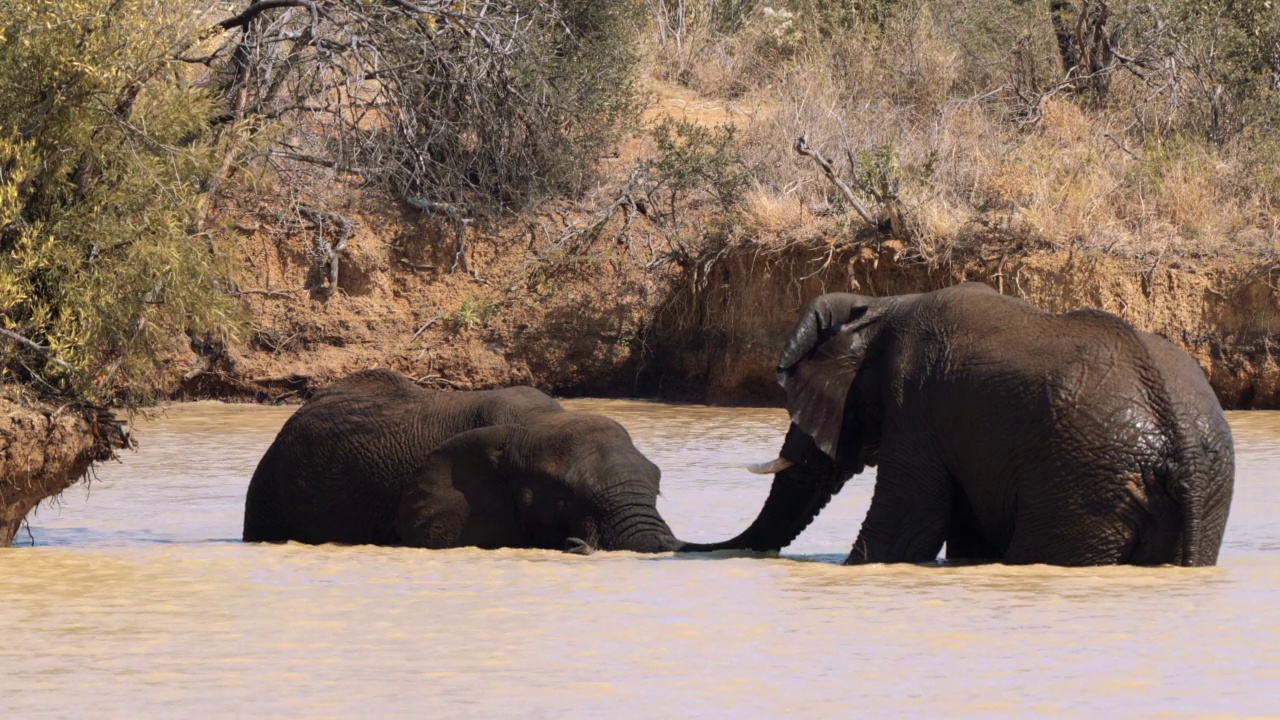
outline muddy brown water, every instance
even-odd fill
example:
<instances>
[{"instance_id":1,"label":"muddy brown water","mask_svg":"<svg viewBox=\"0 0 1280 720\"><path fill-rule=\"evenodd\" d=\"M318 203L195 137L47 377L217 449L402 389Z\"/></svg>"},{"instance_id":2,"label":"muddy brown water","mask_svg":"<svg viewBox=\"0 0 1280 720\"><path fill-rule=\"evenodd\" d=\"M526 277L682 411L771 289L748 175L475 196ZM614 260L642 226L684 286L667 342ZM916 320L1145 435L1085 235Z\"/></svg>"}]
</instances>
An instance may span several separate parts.
<instances>
[{"instance_id":1,"label":"muddy brown water","mask_svg":"<svg viewBox=\"0 0 1280 720\"><path fill-rule=\"evenodd\" d=\"M0 709L4 717L164 716L437 717L938 717L1232 715L1280 713L1280 413L1231 413L1238 463L1236 495L1220 564L1207 569L841 566L869 500L873 476L857 476L807 532L779 558L696 558L602 553L587 558L542 551L443 551L357 547L247 546L238 542L246 480L290 409L200 403L178 406L138 429L142 449L100 470L96 480L42 509L18 541L35 545L0 552ZM618 401L572 401L568 405L610 414L664 471L660 509L678 534L688 540L722 540L745 527L762 503L769 481L742 471L741 464L772 457L786 424L781 411L693 407Z\"/></svg>"}]
</instances>

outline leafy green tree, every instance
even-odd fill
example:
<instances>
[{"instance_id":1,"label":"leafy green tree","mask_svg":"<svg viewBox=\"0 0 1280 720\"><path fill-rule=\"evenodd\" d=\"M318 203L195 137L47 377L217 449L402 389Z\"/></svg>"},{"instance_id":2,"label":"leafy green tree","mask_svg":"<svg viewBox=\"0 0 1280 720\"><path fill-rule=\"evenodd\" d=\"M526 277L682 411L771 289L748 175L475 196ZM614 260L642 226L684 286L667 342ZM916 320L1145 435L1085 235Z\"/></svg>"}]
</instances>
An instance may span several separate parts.
<instances>
[{"instance_id":1,"label":"leafy green tree","mask_svg":"<svg viewBox=\"0 0 1280 720\"><path fill-rule=\"evenodd\" d=\"M4 381L25 383L87 401L145 401L158 387L161 354L185 331L223 333L234 326L239 308L226 289L231 263L198 229L204 188L222 155L208 129L218 107L213 96L189 83L182 64L172 61L175 46L194 36L204 19L183 4L156 0L10 0L0 6L0 331L0 371Z\"/></svg>"}]
</instances>

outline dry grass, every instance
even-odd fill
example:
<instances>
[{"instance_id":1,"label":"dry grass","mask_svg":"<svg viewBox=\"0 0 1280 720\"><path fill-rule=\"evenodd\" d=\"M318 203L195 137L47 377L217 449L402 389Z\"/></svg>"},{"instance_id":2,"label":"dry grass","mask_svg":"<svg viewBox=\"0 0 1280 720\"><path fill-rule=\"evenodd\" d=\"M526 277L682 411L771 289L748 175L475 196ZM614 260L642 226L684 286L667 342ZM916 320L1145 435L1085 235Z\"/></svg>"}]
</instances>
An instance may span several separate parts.
<instances>
[{"instance_id":1,"label":"dry grass","mask_svg":"<svg viewBox=\"0 0 1280 720\"><path fill-rule=\"evenodd\" d=\"M718 36L710 27L689 24L677 60L652 47L652 73L701 96L752 109L733 118L742 130L742 155L756 182L741 212L742 231L758 239L794 237L800 228L823 221L809 210L838 203L838 192L791 146L802 133L848 176L846 153L892 146L910 220L908 241L927 259L937 259L957 249L995 242L1102 251L1128 257L1280 252L1277 207L1277 141L1246 132L1217 147L1194 130L1192 109L1169 110L1144 82L1127 73L1115 74L1105 103L1045 91L1060 75L1051 25L1035 8L984 0L967 0L953 4L904 3L883 28L858 26L819 41L806 32L800 19L764 15L759 7L736 33Z\"/></svg>"},{"instance_id":2,"label":"dry grass","mask_svg":"<svg viewBox=\"0 0 1280 720\"><path fill-rule=\"evenodd\" d=\"M743 219L749 226L765 233L782 234L810 225L813 220L812 215L796 197L766 191L758 187L748 193L744 200Z\"/></svg>"}]
</instances>

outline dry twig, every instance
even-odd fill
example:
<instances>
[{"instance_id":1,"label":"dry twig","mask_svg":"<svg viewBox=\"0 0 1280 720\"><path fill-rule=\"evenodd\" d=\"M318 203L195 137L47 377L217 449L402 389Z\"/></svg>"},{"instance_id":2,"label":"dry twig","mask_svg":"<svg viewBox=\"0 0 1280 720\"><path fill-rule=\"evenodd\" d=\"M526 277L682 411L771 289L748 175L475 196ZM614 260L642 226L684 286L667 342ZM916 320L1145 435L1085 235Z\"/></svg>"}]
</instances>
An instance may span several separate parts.
<instances>
[{"instance_id":1,"label":"dry twig","mask_svg":"<svg viewBox=\"0 0 1280 720\"><path fill-rule=\"evenodd\" d=\"M411 338L407 341L406 345L410 345L425 331L437 322L444 314L438 312L437 314L427 321L421 326L418 329Z\"/></svg>"},{"instance_id":2,"label":"dry twig","mask_svg":"<svg viewBox=\"0 0 1280 720\"><path fill-rule=\"evenodd\" d=\"M806 132L797 139L794 148L798 154L812 158L824 174L841 192L854 209L868 224L877 225L876 220L857 199L849 185L839 178L830 162L817 150L808 146Z\"/></svg>"},{"instance_id":3,"label":"dry twig","mask_svg":"<svg viewBox=\"0 0 1280 720\"><path fill-rule=\"evenodd\" d=\"M71 365L54 354L52 350L33 341L20 334L0 327L0 336L25 347L35 351L47 360L69 371L74 372L75 368Z\"/></svg>"}]
</instances>

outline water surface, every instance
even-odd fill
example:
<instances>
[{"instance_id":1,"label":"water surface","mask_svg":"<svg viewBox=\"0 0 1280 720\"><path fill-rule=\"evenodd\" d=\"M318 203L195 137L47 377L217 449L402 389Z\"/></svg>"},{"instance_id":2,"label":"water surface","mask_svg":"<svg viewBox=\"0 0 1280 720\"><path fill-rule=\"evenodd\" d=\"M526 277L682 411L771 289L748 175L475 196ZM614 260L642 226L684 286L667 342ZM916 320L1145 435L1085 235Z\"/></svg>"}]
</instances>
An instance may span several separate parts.
<instances>
[{"instance_id":1,"label":"water surface","mask_svg":"<svg viewBox=\"0 0 1280 720\"><path fill-rule=\"evenodd\" d=\"M241 545L238 541L245 485L259 457L293 409L201 403L179 406L138 428L141 450L100 469L94 481L40 510L18 542L35 545L0 552L0 709L5 717L164 716L435 717L954 717L1252 715L1280 712L1280 413L1231 413L1237 448L1236 492L1220 566L1202 569L841 566L869 501L872 476L857 476L783 557L714 559L605 553L584 557L545 552ZM744 528L762 504L769 482L740 468L774 455L787 422L782 411L691 407L619 401L572 401L568 406L610 414L628 427L638 446L664 470L660 509L681 538L702 541L725 539Z\"/></svg>"}]
</instances>

